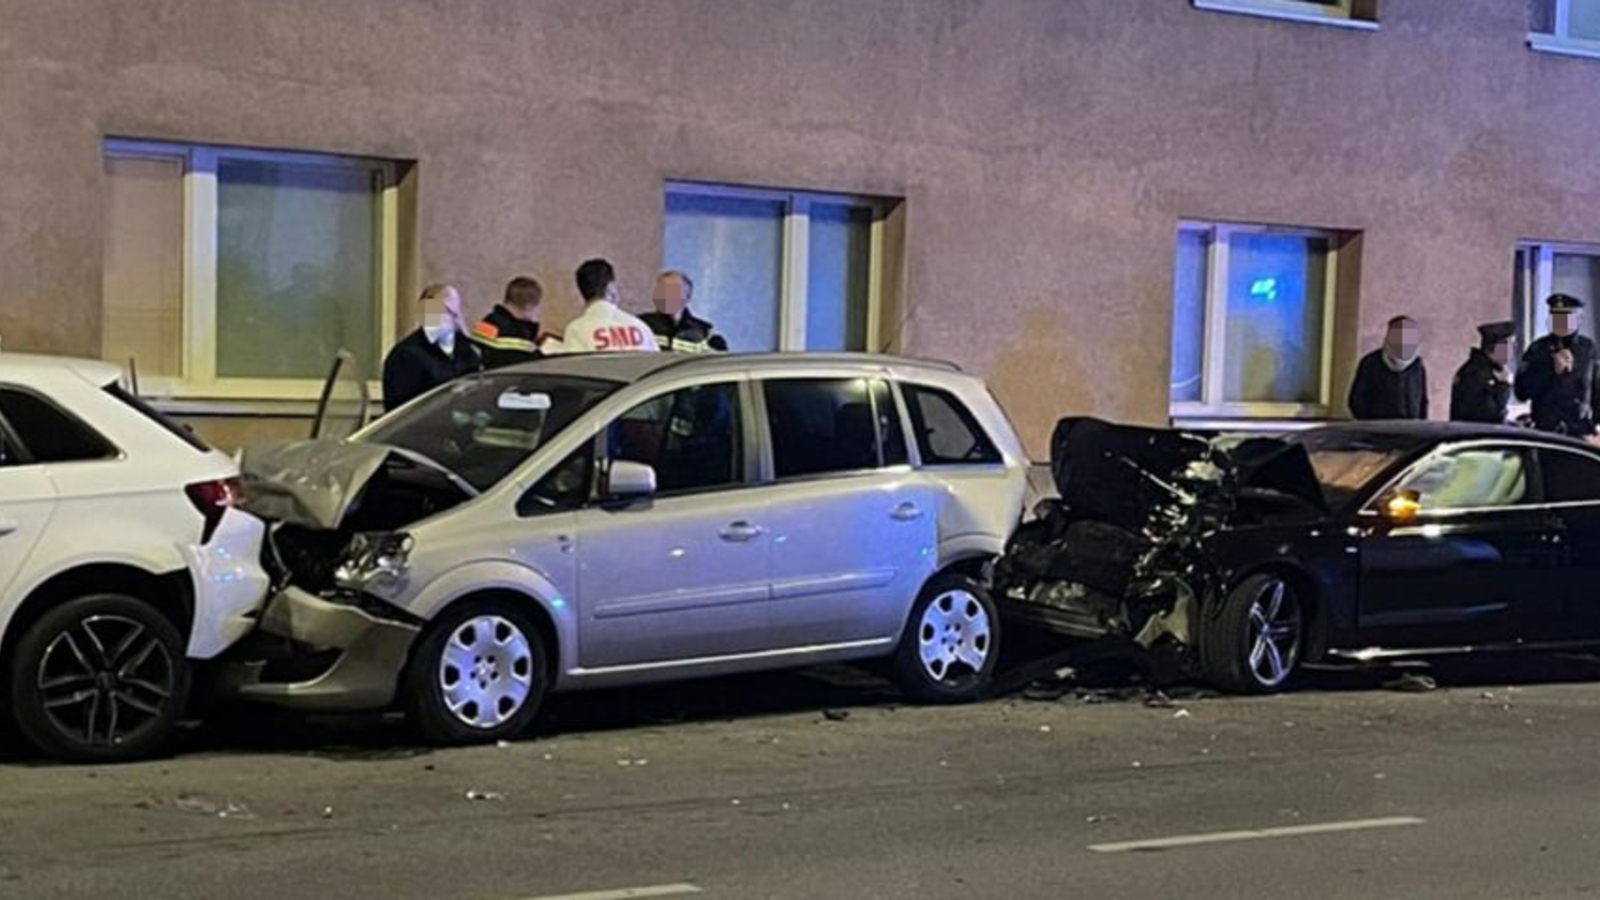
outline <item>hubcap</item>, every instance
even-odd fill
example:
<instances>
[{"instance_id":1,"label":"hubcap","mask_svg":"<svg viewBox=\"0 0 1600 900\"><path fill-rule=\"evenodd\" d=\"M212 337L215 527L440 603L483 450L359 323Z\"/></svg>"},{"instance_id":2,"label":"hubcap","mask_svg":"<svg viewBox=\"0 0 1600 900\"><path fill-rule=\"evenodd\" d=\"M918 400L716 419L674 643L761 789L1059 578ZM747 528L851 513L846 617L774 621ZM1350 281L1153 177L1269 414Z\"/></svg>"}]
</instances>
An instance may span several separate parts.
<instances>
[{"instance_id":1,"label":"hubcap","mask_svg":"<svg viewBox=\"0 0 1600 900\"><path fill-rule=\"evenodd\" d=\"M455 629L445 647L439 664L439 682L447 708L462 723L478 729L493 728L509 720L523 707L531 690L534 662L530 641L518 626L501 616L485 615L468 620Z\"/></svg>"},{"instance_id":2,"label":"hubcap","mask_svg":"<svg viewBox=\"0 0 1600 900\"><path fill-rule=\"evenodd\" d=\"M39 665L35 684L47 719L63 734L80 743L93 746L116 746L163 716L175 688L177 669L167 647L140 622L123 616L99 615L85 618L57 635L48 645Z\"/></svg>"},{"instance_id":3,"label":"hubcap","mask_svg":"<svg viewBox=\"0 0 1600 900\"><path fill-rule=\"evenodd\" d=\"M944 681L964 669L975 675L983 670L991 645L989 617L983 605L970 592L958 590L939 595L925 610L918 629L920 659L925 671L934 681Z\"/></svg>"},{"instance_id":4,"label":"hubcap","mask_svg":"<svg viewBox=\"0 0 1600 900\"><path fill-rule=\"evenodd\" d=\"M1283 581L1274 579L1263 586L1249 609L1249 628L1251 647L1248 663L1253 676L1264 687L1277 687L1287 680L1298 660L1301 637L1301 620L1297 600Z\"/></svg>"}]
</instances>

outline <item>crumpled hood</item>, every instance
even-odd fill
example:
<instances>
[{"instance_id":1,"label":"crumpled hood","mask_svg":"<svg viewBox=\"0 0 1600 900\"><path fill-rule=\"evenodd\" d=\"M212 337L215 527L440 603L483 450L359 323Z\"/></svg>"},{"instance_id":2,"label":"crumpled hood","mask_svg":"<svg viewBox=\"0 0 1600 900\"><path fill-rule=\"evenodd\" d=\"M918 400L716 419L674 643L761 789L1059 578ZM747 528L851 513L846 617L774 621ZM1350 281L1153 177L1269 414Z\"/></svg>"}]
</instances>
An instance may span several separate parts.
<instances>
[{"instance_id":1,"label":"crumpled hood","mask_svg":"<svg viewBox=\"0 0 1600 900\"><path fill-rule=\"evenodd\" d=\"M440 472L469 498L478 492L455 475L425 457L402 448L382 444L323 439L263 443L246 448L240 458L241 479L244 490L243 508L265 520L333 531L338 530L371 481L382 472L391 456L400 456L417 465Z\"/></svg>"},{"instance_id":2,"label":"crumpled hood","mask_svg":"<svg viewBox=\"0 0 1600 900\"><path fill-rule=\"evenodd\" d=\"M1177 430L1121 425L1086 417L1069 417L1059 421L1052 436L1051 467L1058 492L1074 515L1091 518L1137 532L1145 528L1151 509L1177 502L1188 505L1204 501L1232 504L1245 492L1268 491L1293 497L1326 512L1326 500L1304 447L1274 438L1207 437Z\"/></svg>"}]
</instances>

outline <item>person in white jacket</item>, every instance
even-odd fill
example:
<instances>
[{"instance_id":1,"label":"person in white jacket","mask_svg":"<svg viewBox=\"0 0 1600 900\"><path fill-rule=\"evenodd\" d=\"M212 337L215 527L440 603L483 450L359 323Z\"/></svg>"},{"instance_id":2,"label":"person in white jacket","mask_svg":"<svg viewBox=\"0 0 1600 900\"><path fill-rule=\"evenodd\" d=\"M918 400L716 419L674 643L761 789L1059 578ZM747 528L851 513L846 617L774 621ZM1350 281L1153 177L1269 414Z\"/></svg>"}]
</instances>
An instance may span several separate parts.
<instances>
[{"instance_id":1,"label":"person in white jacket","mask_svg":"<svg viewBox=\"0 0 1600 900\"><path fill-rule=\"evenodd\" d=\"M605 259L591 259L581 264L576 273L577 286L586 304L584 312L567 325L559 345L551 340L541 348L548 353L659 351L659 345L652 330L638 317L621 309L618 305L619 296L614 267Z\"/></svg>"}]
</instances>

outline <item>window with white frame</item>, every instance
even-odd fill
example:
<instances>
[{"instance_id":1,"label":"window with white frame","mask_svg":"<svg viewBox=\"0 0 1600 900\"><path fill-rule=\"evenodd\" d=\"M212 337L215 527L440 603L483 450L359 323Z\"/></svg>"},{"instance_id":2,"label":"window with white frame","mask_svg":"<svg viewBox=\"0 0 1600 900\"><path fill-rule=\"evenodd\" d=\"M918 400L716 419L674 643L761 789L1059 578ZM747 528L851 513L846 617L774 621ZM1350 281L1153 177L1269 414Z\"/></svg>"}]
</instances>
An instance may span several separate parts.
<instances>
[{"instance_id":1,"label":"window with white frame","mask_svg":"<svg viewBox=\"0 0 1600 900\"><path fill-rule=\"evenodd\" d=\"M1539 337L1550 332L1550 317L1545 302L1552 293L1564 293L1578 298L1591 308L1600 300L1600 246L1544 242L1523 242L1516 247L1514 256L1513 319L1517 326L1516 336L1518 353ZM1592 339L1596 337L1594 315L1579 316L1581 332Z\"/></svg>"},{"instance_id":2,"label":"window with white frame","mask_svg":"<svg viewBox=\"0 0 1600 900\"><path fill-rule=\"evenodd\" d=\"M105 210L102 349L105 359L136 366L143 393L194 399L313 399L338 350L349 350L370 375L394 336L398 271L398 163L341 156L117 139L104 144Z\"/></svg>"},{"instance_id":3,"label":"window with white frame","mask_svg":"<svg viewBox=\"0 0 1600 900\"><path fill-rule=\"evenodd\" d=\"M1530 0L1530 30L1528 41L1534 49L1557 53L1600 58L1600 0Z\"/></svg>"},{"instance_id":4,"label":"window with white frame","mask_svg":"<svg viewBox=\"0 0 1600 900\"><path fill-rule=\"evenodd\" d=\"M692 300L694 314L712 321L736 351L785 350L860 351L884 348L882 323L886 220L898 201L882 198L780 191L699 183L669 182L665 199L664 268L685 271L695 283Z\"/></svg>"},{"instance_id":5,"label":"window with white frame","mask_svg":"<svg viewBox=\"0 0 1600 900\"><path fill-rule=\"evenodd\" d=\"M1196 9L1252 15L1256 16L1367 29L1377 28L1377 0L1190 0Z\"/></svg>"},{"instance_id":6,"label":"window with white frame","mask_svg":"<svg viewBox=\"0 0 1600 900\"><path fill-rule=\"evenodd\" d=\"M1174 270L1170 398L1173 418L1312 418L1326 415L1330 406L1332 342L1339 254L1351 235L1316 229L1213 223L1183 223L1178 230Z\"/></svg>"}]
</instances>

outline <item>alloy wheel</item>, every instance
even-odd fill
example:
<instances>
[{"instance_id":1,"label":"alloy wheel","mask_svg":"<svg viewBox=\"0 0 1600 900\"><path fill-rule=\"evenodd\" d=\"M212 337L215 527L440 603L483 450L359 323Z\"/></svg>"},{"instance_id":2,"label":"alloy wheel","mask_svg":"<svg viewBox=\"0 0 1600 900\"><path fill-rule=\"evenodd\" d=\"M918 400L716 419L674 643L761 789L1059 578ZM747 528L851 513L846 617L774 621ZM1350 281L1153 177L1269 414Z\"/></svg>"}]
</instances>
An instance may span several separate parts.
<instances>
[{"instance_id":1,"label":"alloy wheel","mask_svg":"<svg viewBox=\"0 0 1600 900\"><path fill-rule=\"evenodd\" d=\"M920 659L924 672L935 682L945 681L959 667L976 674L983 672L991 645L990 624L988 613L976 597L964 590L952 590L939 595L925 608L918 630Z\"/></svg>"},{"instance_id":2,"label":"alloy wheel","mask_svg":"<svg viewBox=\"0 0 1600 900\"><path fill-rule=\"evenodd\" d=\"M1252 602L1248 613L1249 643L1251 648L1247 662L1251 674L1263 687L1275 688L1283 684L1293 672L1299 658L1302 630L1299 604L1293 593L1282 579L1273 578L1265 582Z\"/></svg>"},{"instance_id":3,"label":"alloy wheel","mask_svg":"<svg viewBox=\"0 0 1600 900\"><path fill-rule=\"evenodd\" d=\"M60 733L85 746L117 746L164 716L177 686L177 666L165 643L142 623L121 615L92 615L75 622L50 640L37 668L35 685L45 717Z\"/></svg>"},{"instance_id":4,"label":"alloy wheel","mask_svg":"<svg viewBox=\"0 0 1600 900\"><path fill-rule=\"evenodd\" d=\"M531 643L528 637L516 624L499 615L482 615L467 620L455 628L445 646L438 667L439 684L446 707L454 717L467 726L478 729L491 729L514 717L528 700L532 688L535 662Z\"/></svg>"}]
</instances>

